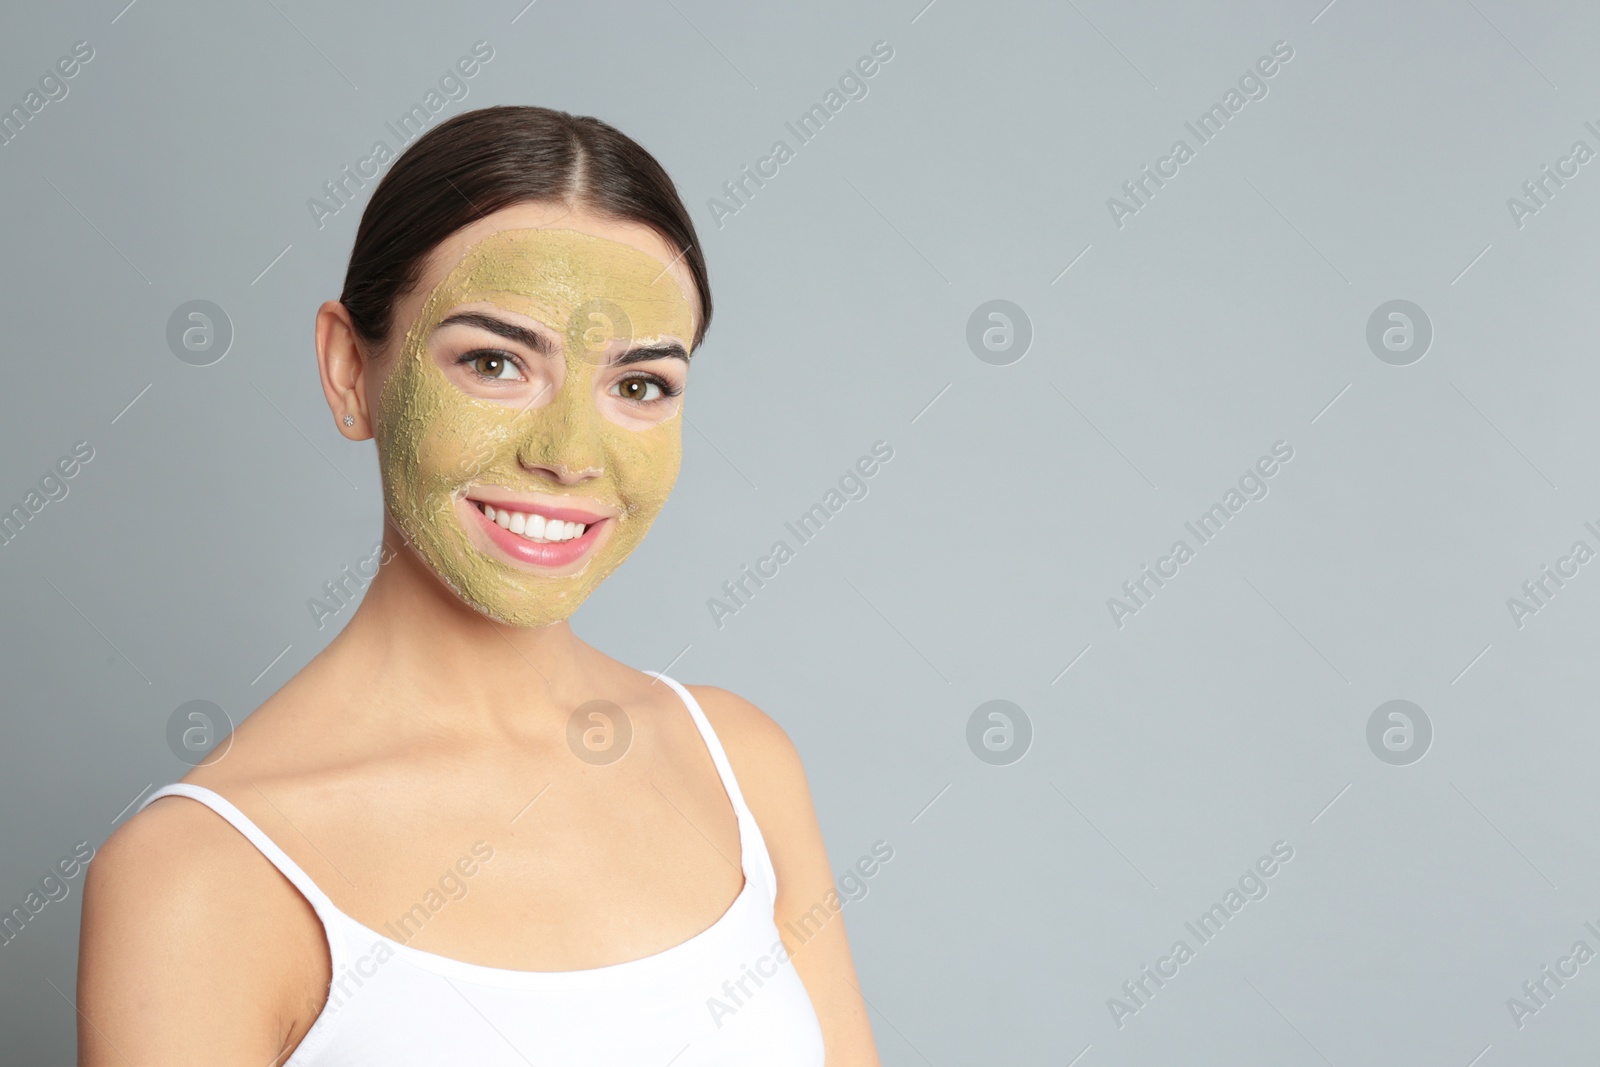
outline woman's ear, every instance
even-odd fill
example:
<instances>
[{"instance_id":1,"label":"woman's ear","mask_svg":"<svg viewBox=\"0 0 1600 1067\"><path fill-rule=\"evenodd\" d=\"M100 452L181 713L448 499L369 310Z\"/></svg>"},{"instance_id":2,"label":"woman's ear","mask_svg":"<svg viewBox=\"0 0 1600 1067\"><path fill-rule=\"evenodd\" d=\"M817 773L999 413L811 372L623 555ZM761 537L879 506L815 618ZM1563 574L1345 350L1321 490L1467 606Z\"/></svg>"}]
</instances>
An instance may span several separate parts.
<instances>
[{"instance_id":1,"label":"woman's ear","mask_svg":"<svg viewBox=\"0 0 1600 1067\"><path fill-rule=\"evenodd\" d=\"M366 440L373 436L365 389L368 364L359 347L356 333L348 311L340 301L326 301L319 309L315 323L315 343L324 393L340 433L350 440Z\"/></svg>"}]
</instances>

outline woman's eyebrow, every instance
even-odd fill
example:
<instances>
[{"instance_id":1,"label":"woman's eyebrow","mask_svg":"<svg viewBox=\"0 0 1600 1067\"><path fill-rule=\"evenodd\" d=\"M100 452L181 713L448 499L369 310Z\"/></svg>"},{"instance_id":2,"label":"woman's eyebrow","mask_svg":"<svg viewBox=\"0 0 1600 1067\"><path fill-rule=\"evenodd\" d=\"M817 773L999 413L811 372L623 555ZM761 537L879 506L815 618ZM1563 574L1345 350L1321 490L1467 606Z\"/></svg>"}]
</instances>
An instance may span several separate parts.
<instances>
[{"instance_id":1,"label":"woman's eyebrow","mask_svg":"<svg viewBox=\"0 0 1600 1067\"><path fill-rule=\"evenodd\" d=\"M659 344L639 347L629 350L618 356L612 365L621 366L663 358L679 358L687 364L690 360L689 354L682 345L675 342L666 342Z\"/></svg>"},{"instance_id":2,"label":"woman's eyebrow","mask_svg":"<svg viewBox=\"0 0 1600 1067\"><path fill-rule=\"evenodd\" d=\"M552 345L544 336L526 328L481 312L459 312L451 315L440 321L435 329L457 324L478 327L510 340L515 341L544 356L552 355ZM618 357L612 365L621 366L663 358L676 358L688 363L691 355L677 341L633 348Z\"/></svg>"},{"instance_id":3,"label":"woman's eyebrow","mask_svg":"<svg viewBox=\"0 0 1600 1067\"><path fill-rule=\"evenodd\" d=\"M519 343L541 355L548 356L552 354L552 344L544 336L526 328L484 313L476 312L460 312L449 316L439 322L435 329L457 324L474 326Z\"/></svg>"}]
</instances>

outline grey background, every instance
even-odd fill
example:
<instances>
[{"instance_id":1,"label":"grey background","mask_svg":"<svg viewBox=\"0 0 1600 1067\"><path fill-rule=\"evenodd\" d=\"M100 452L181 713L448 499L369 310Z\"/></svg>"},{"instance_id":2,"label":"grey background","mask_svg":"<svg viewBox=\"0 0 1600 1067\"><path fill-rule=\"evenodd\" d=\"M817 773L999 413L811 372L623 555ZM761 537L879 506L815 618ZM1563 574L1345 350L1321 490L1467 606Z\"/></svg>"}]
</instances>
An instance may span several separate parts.
<instances>
[{"instance_id":1,"label":"grey background","mask_svg":"<svg viewBox=\"0 0 1600 1067\"><path fill-rule=\"evenodd\" d=\"M0 501L9 508L79 439L96 456L0 555L4 733L0 738L0 911L13 907L78 840L98 845L142 792L185 773L164 740L171 710L199 698L243 717L326 644L305 603L376 540L381 509L373 449L338 437L317 386L310 332L316 304L337 294L363 198L317 229L305 204L480 39L496 54L443 115L497 102L535 103L603 117L644 143L672 173L701 230L718 310L691 380L684 477L647 542L575 618L582 635L628 662L741 692L781 721L805 756L833 862L841 870L883 838L896 854L845 913L885 1064L1569 1064L1600 1040L1600 962L1590 962L1519 1030L1505 1002L1600 923L1600 858L1594 846L1596 562L1518 628L1505 601L1600 523L1592 348L1600 162L1591 162L1519 229L1505 202L1600 123L1600 11L1575 2L1017 3L738 5L695 0L363 5L99 1L7 11L0 39L0 101L9 107L78 39L96 56L0 155L7 386L0 398ZM0 952L0 1026L6 1063L69 1063L80 878ZM869 488L719 629L706 604L880 439L895 450ZM1295 858L1120 1029L1106 1004L1280 839ZM1121 229L1105 205L1281 39L1295 52L1253 100ZM895 56L742 210L718 227L706 201L757 159L879 39ZM1295 457L1120 630L1106 605L1280 440ZM228 356L204 369L180 363L164 342L168 315L191 298L219 303L237 332ZM1414 300L1433 322L1433 347L1409 367L1381 362L1365 343L1368 315L1390 299ZM1392 767L1367 747L1367 717L1397 697L1417 702L1435 728L1425 759ZM1021 361L993 367L967 348L967 317L991 298L1021 305L1035 336ZM1022 761L991 766L967 748L968 715L995 698L1023 707L1034 735Z\"/></svg>"}]
</instances>

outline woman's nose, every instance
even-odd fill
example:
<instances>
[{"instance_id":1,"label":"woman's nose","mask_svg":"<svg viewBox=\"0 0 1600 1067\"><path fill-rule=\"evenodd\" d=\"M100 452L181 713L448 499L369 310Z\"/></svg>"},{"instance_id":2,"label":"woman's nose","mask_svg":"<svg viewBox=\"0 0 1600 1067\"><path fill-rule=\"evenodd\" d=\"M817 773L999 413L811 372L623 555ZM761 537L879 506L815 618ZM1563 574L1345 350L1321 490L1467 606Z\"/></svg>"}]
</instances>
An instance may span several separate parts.
<instances>
[{"instance_id":1,"label":"woman's nose","mask_svg":"<svg viewBox=\"0 0 1600 1067\"><path fill-rule=\"evenodd\" d=\"M573 484L599 476L604 470L604 455L600 433L602 416L594 404L589 373L568 373L564 383L551 403L524 413L527 422L518 451L518 461L526 470L542 472L561 485Z\"/></svg>"}]
</instances>

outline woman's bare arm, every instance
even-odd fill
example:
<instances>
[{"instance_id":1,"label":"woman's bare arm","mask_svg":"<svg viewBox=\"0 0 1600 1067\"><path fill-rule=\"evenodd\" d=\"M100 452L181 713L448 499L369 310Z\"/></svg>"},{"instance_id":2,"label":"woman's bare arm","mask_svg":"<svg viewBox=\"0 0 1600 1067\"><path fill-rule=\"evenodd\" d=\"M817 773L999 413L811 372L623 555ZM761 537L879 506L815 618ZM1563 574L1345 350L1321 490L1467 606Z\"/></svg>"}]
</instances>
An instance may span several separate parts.
<instances>
[{"instance_id":1,"label":"woman's bare arm","mask_svg":"<svg viewBox=\"0 0 1600 1067\"><path fill-rule=\"evenodd\" d=\"M754 705L733 693L712 687L696 686L692 688L728 753L740 787L768 846L779 884L774 916L822 1026L828 1067L881 1067L851 956L843 915L828 908L824 901L837 892L801 759L783 729ZM788 924L809 934L802 945L797 943Z\"/></svg>"},{"instance_id":2,"label":"woman's bare arm","mask_svg":"<svg viewBox=\"0 0 1600 1067\"><path fill-rule=\"evenodd\" d=\"M316 1005L294 1004L295 990L326 989L328 968L322 926L307 902L246 839L213 812L186 798L162 798L121 826L92 859L85 882L78 980L79 1063L85 1067L133 1064L193 1067L239 1064L262 1067L278 1064L315 1015ZM321 945L321 959L308 949Z\"/></svg>"}]
</instances>

